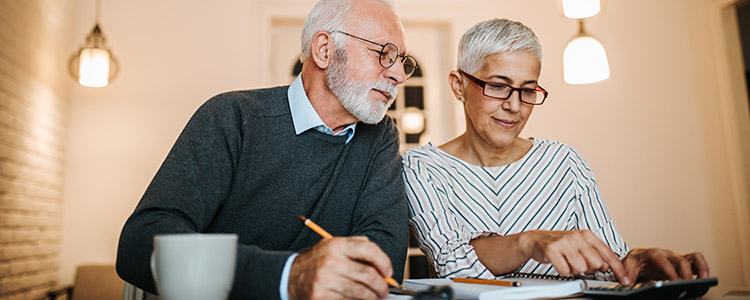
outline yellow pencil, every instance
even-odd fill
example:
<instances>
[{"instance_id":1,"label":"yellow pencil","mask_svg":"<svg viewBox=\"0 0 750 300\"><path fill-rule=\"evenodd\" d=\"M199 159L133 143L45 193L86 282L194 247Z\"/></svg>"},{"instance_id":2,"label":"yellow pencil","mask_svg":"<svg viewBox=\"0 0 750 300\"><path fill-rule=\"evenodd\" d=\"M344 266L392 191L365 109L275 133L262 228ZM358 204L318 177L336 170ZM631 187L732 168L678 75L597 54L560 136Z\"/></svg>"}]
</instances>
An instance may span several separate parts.
<instances>
[{"instance_id":1,"label":"yellow pencil","mask_svg":"<svg viewBox=\"0 0 750 300\"><path fill-rule=\"evenodd\" d=\"M326 239L333 238L333 236L311 220L303 216L299 215L298 214L298 218L303 221L305 225L314 231L321 236ZM383 277L386 282L393 287L400 288L400 286L396 280L391 277Z\"/></svg>"},{"instance_id":2,"label":"yellow pencil","mask_svg":"<svg viewBox=\"0 0 750 300\"><path fill-rule=\"evenodd\" d=\"M485 284L505 286L516 287L521 286L521 282L515 281L492 280L485 279L467 278L453 278L451 279L455 282L467 283L480 284Z\"/></svg>"},{"instance_id":3,"label":"yellow pencil","mask_svg":"<svg viewBox=\"0 0 750 300\"><path fill-rule=\"evenodd\" d=\"M303 216L299 215L298 214L298 218L303 221L305 225L324 238L333 238L333 236L318 225L311 220Z\"/></svg>"}]
</instances>

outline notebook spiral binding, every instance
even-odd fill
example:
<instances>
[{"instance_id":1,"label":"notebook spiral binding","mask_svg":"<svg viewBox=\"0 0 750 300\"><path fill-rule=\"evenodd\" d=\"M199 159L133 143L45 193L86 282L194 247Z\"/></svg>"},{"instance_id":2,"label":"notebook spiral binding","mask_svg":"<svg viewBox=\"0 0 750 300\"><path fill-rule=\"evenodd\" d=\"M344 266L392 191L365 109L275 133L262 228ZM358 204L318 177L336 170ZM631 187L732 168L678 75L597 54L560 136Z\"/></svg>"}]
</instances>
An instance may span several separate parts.
<instances>
[{"instance_id":1,"label":"notebook spiral binding","mask_svg":"<svg viewBox=\"0 0 750 300\"><path fill-rule=\"evenodd\" d=\"M562 280L566 281L580 279L589 280L612 281L617 281L614 276L613 272L598 272L592 275L585 275L579 276L543 274L522 272L513 272L502 276L505 278L528 278L539 279Z\"/></svg>"},{"instance_id":2,"label":"notebook spiral binding","mask_svg":"<svg viewBox=\"0 0 750 300\"><path fill-rule=\"evenodd\" d=\"M574 280L578 278L571 276L560 275L542 274L534 273L518 272L511 272L513 273L506 274L503 278L527 278L540 279L563 280Z\"/></svg>"}]
</instances>

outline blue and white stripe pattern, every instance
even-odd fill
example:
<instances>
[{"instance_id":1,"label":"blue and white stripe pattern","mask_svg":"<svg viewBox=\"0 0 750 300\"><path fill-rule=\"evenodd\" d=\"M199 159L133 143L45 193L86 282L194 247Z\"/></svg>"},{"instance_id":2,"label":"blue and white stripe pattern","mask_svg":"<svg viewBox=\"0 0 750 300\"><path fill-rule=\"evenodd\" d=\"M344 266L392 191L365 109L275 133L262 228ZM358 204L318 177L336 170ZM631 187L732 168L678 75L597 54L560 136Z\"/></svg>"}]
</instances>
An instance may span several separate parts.
<instances>
[{"instance_id":1,"label":"blue and white stripe pattern","mask_svg":"<svg viewBox=\"0 0 750 300\"><path fill-rule=\"evenodd\" d=\"M532 147L520 160L505 166L483 167L470 164L441 150L432 143L410 149L403 157L403 171L410 212L410 224L415 230L422 250L426 255L440 277L468 277L491 278L495 277L480 261L469 242L473 239L493 235L507 235L532 230L566 230L589 229L602 240L621 258L628 253L627 247L617 231L598 190L593 173L585 162L571 146L555 141L533 138ZM530 259L517 272L557 275L551 264L540 264Z\"/></svg>"}]
</instances>

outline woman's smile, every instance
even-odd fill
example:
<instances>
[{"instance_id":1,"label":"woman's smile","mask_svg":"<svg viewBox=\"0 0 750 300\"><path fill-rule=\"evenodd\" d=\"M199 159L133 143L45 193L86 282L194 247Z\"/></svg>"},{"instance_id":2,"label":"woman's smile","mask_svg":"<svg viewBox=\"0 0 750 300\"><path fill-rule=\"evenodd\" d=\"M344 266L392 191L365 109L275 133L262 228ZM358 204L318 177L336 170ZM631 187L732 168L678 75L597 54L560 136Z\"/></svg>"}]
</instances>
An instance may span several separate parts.
<instances>
[{"instance_id":1,"label":"woman's smile","mask_svg":"<svg viewBox=\"0 0 750 300\"><path fill-rule=\"evenodd\" d=\"M495 123L503 128L507 129L511 129L515 127L518 123L518 121L515 121L507 119L491 117Z\"/></svg>"}]
</instances>

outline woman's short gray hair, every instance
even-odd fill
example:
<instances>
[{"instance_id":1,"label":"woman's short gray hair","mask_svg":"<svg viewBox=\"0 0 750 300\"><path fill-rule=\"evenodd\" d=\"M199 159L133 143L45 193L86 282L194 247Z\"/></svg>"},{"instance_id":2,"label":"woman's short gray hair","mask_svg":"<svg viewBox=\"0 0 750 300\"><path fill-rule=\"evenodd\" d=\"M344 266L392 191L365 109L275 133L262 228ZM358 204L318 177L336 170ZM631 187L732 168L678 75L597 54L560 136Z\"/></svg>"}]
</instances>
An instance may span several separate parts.
<instances>
[{"instance_id":1,"label":"woman's short gray hair","mask_svg":"<svg viewBox=\"0 0 750 300\"><path fill-rule=\"evenodd\" d=\"M531 29L519 22L506 19L498 19L493 19L481 22L471 27L462 37L459 44L457 65L458 69L471 74L479 70L483 65L486 58L497 53L523 50L528 51L537 56L541 64L542 58L542 52L541 45L536 35Z\"/></svg>"},{"instance_id":2,"label":"woman's short gray hair","mask_svg":"<svg viewBox=\"0 0 750 300\"><path fill-rule=\"evenodd\" d=\"M301 49L300 60L305 61L311 54L310 52L311 42L316 33L321 30L330 32L336 30L347 31L347 18L350 16L356 1L350 0L322 0L318 1L306 18L302 31L301 42ZM395 10L392 2L385 0L376 0L384 4L392 10ZM334 37L333 39L335 48L338 48L343 37Z\"/></svg>"}]
</instances>

